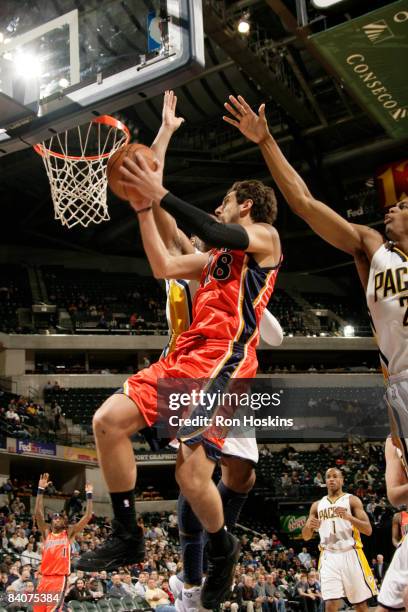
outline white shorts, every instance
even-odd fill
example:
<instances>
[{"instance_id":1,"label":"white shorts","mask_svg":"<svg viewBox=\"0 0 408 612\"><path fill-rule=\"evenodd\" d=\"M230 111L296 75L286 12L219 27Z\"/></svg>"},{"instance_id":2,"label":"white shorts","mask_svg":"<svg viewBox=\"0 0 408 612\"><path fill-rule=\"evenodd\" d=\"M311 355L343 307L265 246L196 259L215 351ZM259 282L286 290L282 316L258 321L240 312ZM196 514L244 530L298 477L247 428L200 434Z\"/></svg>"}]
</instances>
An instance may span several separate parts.
<instances>
[{"instance_id":1,"label":"white shorts","mask_svg":"<svg viewBox=\"0 0 408 612\"><path fill-rule=\"evenodd\" d=\"M388 404L391 430L393 441L402 454L401 458L408 475L408 385L407 372L405 371L399 375L390 376L388 385L385 396L386 402ZM399 437L399 442L395 440Z\"/></svg>"},{"instance_id":2,"label":"white shorts","mask_svg":"<svg viewBox=\"0 0 408 612\"><path fill-rule=\"evenodd\" d=\"M408 537L405 538L394 554L393 558L384 578L378 598L378 604L385 608L400 610L405 609L403 598L403 591L408 585Z\"/></svg>"},{"instance_id":3,"label":"white shorts","mask_svg":"<svg viewBox=\"0 0 408 612\"><path fill-rule=\"evenodd\" d=\"M247 460L254 464L257 464L259 460L259 453L257 443L255 437L246 437L238 438L234 437L229 434L226 438L222 450L222 455L229 457L235 457L241 459ZM171 441L169 445L177 450L180 444L178 440L176 439Z\"/></svg>"},{"instance_id":4,"label":"white shorts","mask_svg":"<svg viewBox=\"0 0 408 612\"><path fill-rule=\"evenodd\" d=\"M322 597L324 601L342 599L346 598L353 605L364 602L377 593L374 577L372 573L366 558L362 550L353 548L344 552L333 552L326 550L322 551L319 562L319 567Z\"/></svg>"},{"instance_id":5,"label":"white shorts","mask_svg":"<svg viewBox=\"0 0 408 612\"><path fill-rule=\"evenodd\" d=\"M248 460L253 464L257 464L259 459L259 453L256 438L253 436L240 438L229 435L227 435L222 450L222 455L230 456Z\"/></svg>"}]
</instances>

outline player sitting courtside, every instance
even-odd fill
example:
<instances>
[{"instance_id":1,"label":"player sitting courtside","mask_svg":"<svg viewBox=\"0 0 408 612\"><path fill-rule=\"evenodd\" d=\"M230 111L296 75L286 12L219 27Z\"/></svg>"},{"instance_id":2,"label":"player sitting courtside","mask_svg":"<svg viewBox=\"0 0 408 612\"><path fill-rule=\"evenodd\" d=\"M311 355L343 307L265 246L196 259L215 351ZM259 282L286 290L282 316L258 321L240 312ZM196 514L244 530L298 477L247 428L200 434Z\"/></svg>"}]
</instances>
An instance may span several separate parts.
<instances>
[{"instance_id":1,"label":"player sitting courtside","mask_svg":"<svg viewBox=\"0 0 408 612\"><path fill-rule=\"evenodd\" d=\"M346 598L359 612L368 611L367 601L376 593L375 581L362 549L360 534L371 535L372 529L367 515L359 498L342 491L343 476L339 468L331 468L326 471L326 483L329 494L318 501L313 503L305 526L302 531L302 535L306 541L313 537L314 531L319 531L321 554L319 565L321 584L321 590L326 612L336 612L339 607L339 600Z\"/></svg>"},{"instance_id":2,"label":"player sitting courtside","mask_svg":"<svg viewBox=\"0 0 408 612\"><path fill-rule=\"evenodd\" d=\"M92 497L93 485L87 484L85 488L87 500L85 515L75 524L68 526L66 516L54 512L50 526L45 522L44 515L43 501L44 491L50 483L48 473L40 475L35 508L35 519L43 540L43 547L42 560L40 568L41 578L37 587L39 604L34 606L34 612L51 612L62 609L67 585L67 579L71 571L70 560L71 545L76 535L82 531L89 522L92 516Z\"/></svg>"},{"instance_id":3,"label":"player sitting courtside","mask_svg":"<svg viewBox=\"0 0 408 612\"><path fill-rule=\"evenodd\" d=\"M138 165L127 158L124 163L123 174L129 194L136 188L146 199L141 201L139 192L132 202L138 214L143 243L155 276L163 278L193 278L202 280L194 301L194 317L189 330L180 335L175 350L162 360L128 379L122 396L116 395L108 399L94 416L94 428L99 458L116 509L120 508L122 525L134 522L134 490L136 474L133 452L129 437L134 432L154 423L157 417L157 381L161 378L211 378L214 392L222 392L232 378L252 378L257 370L256 347L259 341L259 325L264 310L272 294L281 256L279 236L272 224L276 216L276 202L273 191L258 181L243 181L233 185L216 212L222 223L218 223L209 215L169 194L161 184L161 165L152 171L138 155ZM215 461L221 457L222 441L208 436L206 431L180 431L181 444L176 470L176 477L182 492L209 536L208 555L209 567L201 598L204 608L215 608L229 590L239 549L236 539L226 531L221 499L212 477ZM191 232L214 248L209 254L171 256L162 242L155 223L151 203L153 199ZM143 555L142 539L130 528L129 536L124 529L116 534L115 549L103 547L82 557L81 567L110 563L112 558L118 563L129 556ZM127 500L132 510L124 511L122 500Z\"/></svg>"}]
</instances>

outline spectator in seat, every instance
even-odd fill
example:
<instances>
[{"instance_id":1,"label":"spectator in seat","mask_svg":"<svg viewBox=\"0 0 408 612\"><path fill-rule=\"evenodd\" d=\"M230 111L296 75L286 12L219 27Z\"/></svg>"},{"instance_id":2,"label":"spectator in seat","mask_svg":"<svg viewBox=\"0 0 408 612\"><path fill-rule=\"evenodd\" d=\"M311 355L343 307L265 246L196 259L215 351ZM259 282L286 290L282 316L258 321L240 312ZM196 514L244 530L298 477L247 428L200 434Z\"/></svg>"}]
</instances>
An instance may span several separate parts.
<instances>
[{"instance_id":1,"label":"spectator in seat","mask_svg":"<svg viewBox=\"0 0 408 612\"><path fill-rule=\"evenodd\" d=\"M21 555L20 560L23 566L26 565L30 565L34 568L38 567L41 561L42 555L38 552L34 552L34 546L32 542L28 542L27 546Z\"/></svg>"},{"instance_id":2,"label":"spectator in seat","mask_svg":"<svg viewBox=\"0 0 408 612\"><path fill-rule=\"evenodd\" d=\"M127 573L123 573L125 574L122 577L122 584L124 589L126 590L127 594L133 597L137 595L138 595L136 588L136 587L132 582L132 578L131 574Z\"/></svg>"},{"instance_id":3,"label":"spectator in seat","mask_svg":"<svg viewBox=\"0 0 408 612\"><path fill-rule=\"evenodd\" d=\"M74 490L73 494L70 499L69 498L65 504L64 509L69 519L73 516L82 512L82 508L83 504L80 498L80 490Z\"/></svg>"},{"instance_id":4,"label":"spectator in seat","mask_svg":"<svg viewBox=\"0 0 408 612\"><path fill-rule=\"evenodd\" d=\"M167 579L165 579L162 581L161 588L167 595L169 599L170 604L174 604L175 600L174 596L169 587L169 583Z\"/></svg>"},{"instance_id":5,"label":"spectator in seat","mask_svg":"<svg viewBox=\"0 0 408 612\"><path fill-rule=\"evenodd\" d=\"M112 580L112 585L107 593L110 598L117 598L119 599L129 594L122 583L121 576L117 573L112 575L111 582Z\"/></svg>"},{"instance_id":6,"label":"spectator in seat","mask_svg":"<svg viewBox=\"0 0 408 612\"><path fill-rule=\"evenodd\" d=\"M309 570L312 561L311 556L308 552L306 547L303 547L301 552L299 553L298 557L302 565L308 570Z\"/></svg>"},{"instance_id":7,"label":"spectator in seat","mask_svg":"<svg viewBox=\"0 0 408 612\"><path fill-rule=\"evenodd\" d=\"M168 596L163 589L159 588L155 579L150 577L147 582L147 588L144 597L148 603L150 607L154 609L159 606L165 605L169 605L170 601Z\"/></svg>"},{"instance_id":8,"label":"spectator in seat","mask_svg":"<svg viewBox=\"0 0 408 612\"><path fill-rule=\"evenodd\" d=\"M255 609L261 611L266 612L270 612L270 608L266 591L266 586L264 574L260 574L258 580L254 585L255 603Z\"/></svg>"},{"instance_id":9,"label":"spectator in seat","mask_svg":"<svg viewBox=\"0 0 408 612\"><path fill-rule=\"evenodd\" d=\"M143 598L145 598L145 594L147 589L147 582L148 574L145 572L140 572L138 579L138 581L135 586L136 594L142 597Z\"/></svg>"},{"instance_id":10,"label":"spectator in seat","mask_svg":"<svg viewBox=\"0 0 408 612\"><path fill-rule=\"evenodd\" d=\"M282 594L278 588L277 583L276 573L272 572L271 574L267 575L266 580L265 589L268 600L269 608L271 610L277 610L277 612L285 612L286 608L284 600Z\"/></svg>"},{"instance_id":11,"label":"spectator in seat","mask_svg":"<svg viewBox=\"0 0 408 612\"><path fill-rule=\"evenodd\" d=\"M255 606L255 600L256 596L253 584L253 577L245 574L242 584L238 585L237 592L237 602L240 610L245 610L248 612L254 612Z\"/></svg>"},{"instance_id":12,"label":"spectator in seat","mask_svg":"<svg viewBox=\"0 0 408 612\"><path fill-rule=\"evenodd\" d=\"M298 596L301 603L302 603L304 612L318 612L320 603L319 598L315 593L313 593L309 586L308 578L306 572L302 572L299 580L296 586Z\"/></svg>"},{"instance_id":13,"label":"spectator in seat","mask_svg":"<svg viewBox=\"0 0 408 612\"><path fill-rule=\"evenodd\" d=\"M19 578L11 583L12 590L17 593L21 593L25 591L27 587L28 582L32 581L30 566L26 566L21 569L21 573Z\"/></svg>"},{"instance_id":14,"label":"spectator in seat","mask_svg":"<svg viewBox=\"0 0 408 612\"><path fill-rule=\"evenodd\" d=\"M73 600L80 601L78 602L87 601L92 601L92 596L89 590L86 588L84 579L78 577L73 586L69 590L65 597L66 602Z\"/></svg>"}]
</instances>

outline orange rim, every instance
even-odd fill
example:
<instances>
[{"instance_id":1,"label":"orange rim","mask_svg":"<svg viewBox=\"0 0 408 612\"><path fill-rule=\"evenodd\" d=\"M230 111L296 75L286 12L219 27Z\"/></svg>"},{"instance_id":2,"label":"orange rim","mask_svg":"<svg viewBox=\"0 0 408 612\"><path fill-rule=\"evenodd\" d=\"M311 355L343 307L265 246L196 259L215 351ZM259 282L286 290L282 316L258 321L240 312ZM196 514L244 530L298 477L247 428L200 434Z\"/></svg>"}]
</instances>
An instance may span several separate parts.
<instances>
[{"instance_id":1,"label":"orange rim","mask_svg":"<svg viewBox=\"0 0 408 612\"><path fill-rule=\"evenodd\" d=\"M88 161L92 161L109 157L111 155L111 151L99 155L85 156L64 155L64 154L52 151L51 149L47 149L43 144L39 143L34 145L33 147L36 152L43 157L47 154L54 157L61 159L79 160L83 159ZM101 124L109 126L122 131L126 135L126 139L122 146L128 144L130 140L130 134L129 130L125 124L111 116L107 115L105 115L94 118L91 123L97 124Z\"/></svg>"}]
</instances>

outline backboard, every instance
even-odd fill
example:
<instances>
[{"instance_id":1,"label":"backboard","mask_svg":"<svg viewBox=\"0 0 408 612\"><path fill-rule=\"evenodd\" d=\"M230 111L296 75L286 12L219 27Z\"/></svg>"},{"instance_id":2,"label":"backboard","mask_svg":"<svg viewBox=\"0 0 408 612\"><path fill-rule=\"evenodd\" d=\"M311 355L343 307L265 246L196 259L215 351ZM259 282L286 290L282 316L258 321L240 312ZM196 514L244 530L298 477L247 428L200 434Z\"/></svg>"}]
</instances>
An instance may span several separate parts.
<instances>
[{"instance_id":1,"label":"backboard","mask_svg":"<svg viewBox=\"0 0 408 612\"><path fill-rule=\"evenodd\" d=\"M86 121L97 115L111 113L178 85L186 80L204 65L204 51L201 0L58 0L43 0L36 2L29 0L3 0L0 6L0 156L41 141L65 129Z\"/></svg>"}]
</instances>

